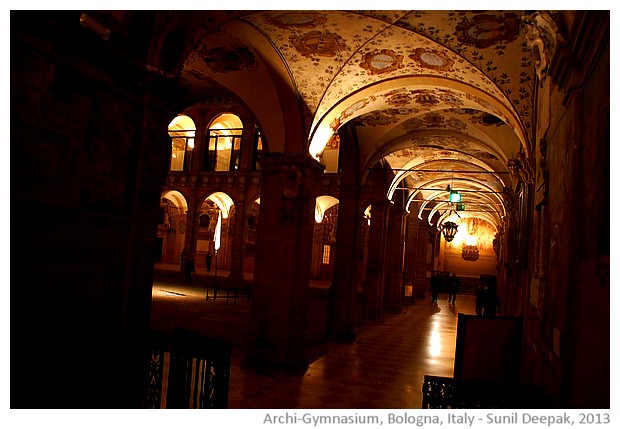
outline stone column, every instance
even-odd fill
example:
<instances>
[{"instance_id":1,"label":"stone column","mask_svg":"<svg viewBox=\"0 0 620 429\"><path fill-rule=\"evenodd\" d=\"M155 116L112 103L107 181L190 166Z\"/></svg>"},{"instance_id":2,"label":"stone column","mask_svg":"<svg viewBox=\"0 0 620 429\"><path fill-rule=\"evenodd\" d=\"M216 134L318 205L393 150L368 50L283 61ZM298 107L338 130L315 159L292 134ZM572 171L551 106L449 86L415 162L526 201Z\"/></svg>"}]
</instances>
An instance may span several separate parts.
<instances>
[{"instance_id":1,"label":"stone column","mask_svg":"<svg viewBox=\"0 0 620 429\"><path fill-rule=\"evenodd\" d=\"M247 202L247 184L251 178L247 175L251 168L251 162L253 147L253 140L256 132L255 125L252 119L244 115L241 119L244 125L242 134L240 168L240 174L246 174L243 181L243 186L239 193L240 197L235 203L235 211L234 224L230 226L235 229L231 241L229 276L230 282L243 282L245 245L247 234L247 210L251 202Z\"/></svg>"},{"instance_id":2,"label":"stone column","mask_svg":"<svg viewBox=\"0 0 620 429\"><path fill-rule=\"evenodd\" d=\"M201 204L196 202L196 189L193 184L189 189L189 194L187 200L188 205L186 219L186 228L184 249L187 249L187 257L191 256L196 263L197 232L197 210L200 205ZM181 261L182 264L184 261Z\"/></svg>"},{"instance_id":3,"label":"stone column","mask_svg":"<svg viewBox=\"0 0 620 429\"><path fill-rule=\"evenodd\" d=\"M390 224L387 250L386 254L387 262L385 305L386 310L393 312L400 312L402 309L403 285L403 254L405 250L405 224L407 216L407 212L401 207L394 206L390 213Z\"/></svg>"},{"instance_id":4,"label":"stone column","mask_svg":"<svg viewBox=\"0 0 620 429\"><path fill-rule=\"evenodd\" d=\"M405 246L404 253L405 251L403 271L403 283L405 288L408 285L414 287L415 283L415 265L417 253L417 232L415 222L417 218L415 214L409 213L405 222ZM412 303L415 295L412 290L412 296L404 298Z\"/></svg>"},{"instance_id":5,"label":"stone column","mask_svg":"<svg viewBox=\"0 0 620 429\"><path fill-rule=\"evenodd\" d=\"M333 281L330 289L329 304L328 334L331 339L350 340L355 339L355 310L357 286L357 265L358 255L356 251L358 247L357 243L360 212L359 204L360 186L351 186L345 187L341 186L338 213L337 241L334 265Z\"/></svg>"},{"instance_id":6,"label":"stone column","mask_svg":"<svg viewBox=\"0 0 620 429\"><path fill-rule=\"evenodd\" d=\"M178 103L181 92L176 83L131 62L95 39L84 35L77 24L69 24L60 13L12 15L11 44L11 140L20 143L11 148L11 231L19 231L19 239L11 240L11 273L19 273L11 279L11 336L23 340L11 349L11 371L17 388L11 390L11 406L19 408L138 409L142 404L149 352L148 335L160 197L168 169L171 146L166 127L175 115L168 108ZM66 43L80 38L80 44Z\"/></svg>"},{"instance_id":7,"label":"stone column","mask_svg":"<svg viewBox=\"0 0 620 429\"><path fill-rule=\"evenodd\" d=\"M231 225L234 229L230 242L231 247L230 256L229 279L232 281L243 281L243 258L245 235L246 213L245 196L245 192L241 193L245 198L235 202L235 215L233 220L235 225Z\"/></svg>"},{"instance_id":8,"label":"stone column","mask_svg":"<svg viewBox=\"0 0 620 429\"><path fill-rule=\"evenodd\" d=\"M372 203L371 210L370 231L368 245L368 255L366 285L366 317L370 319L380 320L383 309L384 279L385 248L388 219L387 215L392 202L385 200Z\"/></svg>"},{"instance_id":9,"label":"stone column","mask_svg":"<svg viewBox=\"0 0 620 429\"><path fill-rule=\"evenodd\" d=\"M428 228L423 225L423 221L416 218L413 221L415 233L415 250L414 273L414 296L419 299L425 299L430 286L428 275L432 268L432 252L434 239L434 235Z\"/></svg>"},{"instance_id":10,"label":"stone column","mask_svg":"<svg viewBox=\"0 0 620 429\"><path fill-rule=\"evenodd\" d=\"M255 123L250 117L244 115L241 119L244 125L242 133L241 152L240 167L240 171L251 171L252 154L254 147L254 140L256 132L256 128Z\"/></svg>"},{"instance_id":11,"label":"stone column","mask_svg":"<svg viewBox=\"0 0 620 429\"><path fill-rule=\"evenodd\" d=\"M196 129L194 143L192 172L205 171L204 159L205 153L208 149L209 137L208 127L206 123L204 111L200 111L200 113L196 115L197 119L195 123Z\"/></svg>"},{"instance_id":12,"label":"stone column","mask_svg":"<svg viewBox=\"0 0 620 429\"><path fill-rule=\"evenodd\" d=\"M142 406L144 383L146 373L145 358L150 356L151 346L148 339L153 280L153 262L152 258L154 246L153 238L156 234L160 198L170 160L170 148L169 139L161 134L161 125L169 123L172 115L167 111L167 105L172 104L157 91L159 78L149 77L144 105L143 122L144 126L140 131L140 152L135 185L128 179L126 186L135 188L135 195L132 201L128 235L124 236L125 230L114 231L112 237L105 240L127 246L111 245L112 252L117 252L119 259L125 259L124 283L117 284L115 278L106 287L110 289L119 287L122 304L117 315L122 332L118 342L120 350L101 348L100 338L94 333L90 341L95 343L95 349L99 354L103 349L111 356L116 353L121 358L121 367L115 376L116 380L105 380L105 384L117 383L111 392L107 392L99 386L91 386L101 394L109 394L113 392L114 398L110 398L107 407L120 408L136 408ZM78 335L75 339L78 349L82 347L86 337ZM105 304L101 307L105 312L116 314L113 307ZM84 390L76 389L77 395L89 396ZM78 377L85 375L74 368ZM113 271L113 266L107 269ZM100 377L105 378L105 372Z\"/></svg>"},{"instance_id":13,"label":"stone column","mask_svg":"<svg viewBox=\"0 0 620 429\"><path fill-rule=\"evenodd\" d=\"M293 370L306 368L305 350L306 310L308 301L314 220L314 210L319 186L318 177L324 166L309 156L288 154L282 155L264 155L261 159L261 198L257 236L251 319L252 329L248 354L248 363L256 366L257 370Z\"/></svg>"}]
</instances>

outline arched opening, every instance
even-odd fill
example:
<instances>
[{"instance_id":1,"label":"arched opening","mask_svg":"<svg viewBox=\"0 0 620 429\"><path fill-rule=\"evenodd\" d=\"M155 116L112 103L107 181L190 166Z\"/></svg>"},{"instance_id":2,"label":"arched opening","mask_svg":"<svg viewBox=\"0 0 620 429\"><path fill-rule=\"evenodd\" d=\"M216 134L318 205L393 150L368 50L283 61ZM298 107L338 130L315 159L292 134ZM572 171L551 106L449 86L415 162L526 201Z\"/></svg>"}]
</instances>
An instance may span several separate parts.
<instances>
[{"instance_id":1,"label":"arched opening","mask_svg":"<svg viewBox=\"0 0 620 429\"><path fill-rule=\"evenodd\" d=\"M204 152L203 169L207 171L234 171L239 170L241 158L241 143L243 131L243 125L239 117L231 113L222 113L210 122L208 133L208 142ZM262 142L259 137L257 143L260 144L262 149Z\"/></svg>"},{"instance_id":2,"label":"arched opening","mask_svg":"<svg viewBox=\"0 0 620 429\"><path fill-rule=\"evenodd\" d=\"M160 207L158 225L158 229L156 241L155 262L166 264L180 264L182 251L184 247L187 224L187 203L185 198L179 191L171 190L163 193L160 202Z\"/></svg>"},{"instance_id":3,"label":"arched opening","mask_svg":"<svg viewBox=\"0 0 620 429\"><path fill-rule=\"evenodd\" d=\"M438 270L457 274L458 278L477 279L481 276L495 276L497 272L497 256L494 251L493 242L496 235L496 229L487 221L475 217L461 218L457 222L458 229L452 241L441 240L440 255L438 262Z\"/></svg>"},{"instance_id":4,"label":"arched opening","mask_svg":"<svg viewBox=\"0 0 620 429\"><path fill-rule=\"evenodd\" d=\"M191 169L193 151L194 151L196 128L193 120L188 116L181 114L174 118L168 126L168 133L172 140L172 150L170 164L170 171L187 171Z\"/></svg>"},{"instance_id":5,"label":"arched opening","mask_svg":"<svg viewBox=\"0 0 620 429\"><path fill-rule=\"evenodd\" d=\"M214 192L204 199L198 210L197 214L198 226L196 230L196 266L211 272L212 263L214 269L229 269L230 265L230 236L235 232L230 228L234 223L234 204L230 196L222 192Z\"/></svg>"},{"instance_id":6,"label":"arched opening","mask_svg":"<svg viewBox=\"0 0 620 429\"><path fill-rule=\"evenodd\" d=\"M317 280L328 281L332 279L334 267L334 262L338 216L338 200L330 196L321 196L316 199L315 214L315 223L313 245L312 270L312 277Z\"/></svg>"}]
</instances>

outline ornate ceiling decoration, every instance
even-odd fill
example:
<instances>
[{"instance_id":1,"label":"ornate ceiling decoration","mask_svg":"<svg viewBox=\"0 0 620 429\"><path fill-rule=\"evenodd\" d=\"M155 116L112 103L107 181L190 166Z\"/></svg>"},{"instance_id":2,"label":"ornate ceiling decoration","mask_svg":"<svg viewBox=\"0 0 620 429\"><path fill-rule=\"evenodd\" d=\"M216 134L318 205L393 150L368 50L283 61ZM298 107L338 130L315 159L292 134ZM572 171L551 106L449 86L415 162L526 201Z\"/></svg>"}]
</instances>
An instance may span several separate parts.
<instances>
[{"instance_id":1,"label":"ornate ceiling decoration","mask_svg":"<svg viewBox=\"0 0 620 429\"><path fill-rule=\"evenodd\" d=\"M514 175L514 159L527 167L532 129L533 92L540 63L532 54L532 22L538 22L521 11L396 11L296 11L240 11L228 14L218 11L213 13L213 22L203 27L204 34L186 58L181 77L191 84L200 85L217 82L236 93L257 112L264 108L267 92L288 85L302 106L310 154L318 156L340 126L350 122L357 126L363 168L370 168L382 159L397 173L392 187L420 188L447 175L451 171L468 171L455 186L480 192L489 189L499 193L491 203L502 205L502 189L513 187L528 174ZM444 161L441 171L421 173L429 166ZM490 219L495 227L501 222L501 214ZM544 30L553 29L552 21L546 20ZM547 40L555 40L557 35L544 33Z\"/></svg>"}]
</instances>

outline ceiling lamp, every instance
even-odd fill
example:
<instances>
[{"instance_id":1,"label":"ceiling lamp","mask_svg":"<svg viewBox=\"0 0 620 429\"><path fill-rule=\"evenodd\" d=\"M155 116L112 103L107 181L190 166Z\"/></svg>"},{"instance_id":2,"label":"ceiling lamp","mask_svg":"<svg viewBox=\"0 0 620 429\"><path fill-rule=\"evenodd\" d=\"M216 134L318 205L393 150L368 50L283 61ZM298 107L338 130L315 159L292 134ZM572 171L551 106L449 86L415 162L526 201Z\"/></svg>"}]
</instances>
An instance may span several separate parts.
<instances>
[{"instance_id":1,"label":"ceiling lamp","mask_svg":"<svg viewBox=\"0 0 620 429\"><path fill-rule=\"evenodd\" d=\"M446 241L447 242L451 242L454 238L457 232L458 227L457 224L451 221L447 221L442 224L441 229L442 232Z\"/></svg>"},{"instance_id":2,"label":"ceiling lamp","mask_svg":"<svg viewBox=\"0 0 620 429\"><path fill-rule=\"evenodd\" d=\"M449 193L449 200L450 210L449 215L455 213L460 219L460 215L458 213L458 206L461 206L461 195L458 191L452 190L449 184L446 189ZM457 223L451 221L447 221L442 223L441 228L444 238L447 242L451 242L456 234L458 229ZM457 206L457 210L453 210L455 206Z\"/></svg>"}]
</instances>

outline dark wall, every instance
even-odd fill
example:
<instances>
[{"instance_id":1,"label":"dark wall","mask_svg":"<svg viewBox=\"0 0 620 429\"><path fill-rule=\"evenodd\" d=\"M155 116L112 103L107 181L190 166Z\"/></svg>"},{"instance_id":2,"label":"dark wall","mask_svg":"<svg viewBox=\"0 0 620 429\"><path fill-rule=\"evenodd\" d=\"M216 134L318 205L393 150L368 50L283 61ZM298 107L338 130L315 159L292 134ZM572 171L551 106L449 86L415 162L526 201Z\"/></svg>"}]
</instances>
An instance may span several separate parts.
<instances>
[{"instance_id":1,"label":"dark wall","mask_svg":"<svg viewBox=\"0 0 620 429\"><path fill-rule=\"evenodd\" d=\"M139 406L152 283L153 261L160 194L167 170L170 149L166 128L171 118L165 99L171 92L167 85L79 25L79 15L74 12L33 12L11 12L11 275L11 408L115 408Z\"/></svg>"},{"instance_id":2,"label":"dark wall","mask_svg":"<svg viewBox=\"0 0 620 429\"><path fill-rule=\"evenodd\" d=\"M577 13L565 41L559 45L549 69L549 75L540 90L541 106L548 106L538 111L541 148L548 177L544 186L547 196L539 201L536 233L543 238L536 246L534 267L540 265L536 287L529 285L525 330L524 367L528 368L526 382L545 385L554 405L564 408L608 408L610 399L610 301L609 278L610 231L609 224L610 173L609 22L609 13L605 11Z\"/></svg>"}]
</instances>

